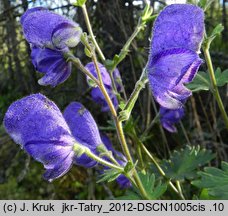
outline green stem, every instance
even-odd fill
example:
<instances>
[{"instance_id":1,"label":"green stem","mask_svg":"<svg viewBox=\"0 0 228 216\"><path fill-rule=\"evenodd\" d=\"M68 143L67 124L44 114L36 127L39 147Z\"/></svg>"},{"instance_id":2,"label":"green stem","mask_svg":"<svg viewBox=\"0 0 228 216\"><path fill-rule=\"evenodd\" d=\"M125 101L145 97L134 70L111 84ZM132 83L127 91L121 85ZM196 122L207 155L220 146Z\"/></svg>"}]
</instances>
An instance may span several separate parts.
<instances>
[{"instance_id":1,"label":"green stem","mask_svg":"<svg viewBox=\"0 0 228 216\"><path fill-rule=\"evenodd\" d=\"M98 52L99 56L103 62L106 60L106 59L97 42L93 32L92 29L88 14L87 9L85 3L82 7L83 13L87 27L89 34L95 47L97 52ZM116 93L117 91L116 84L113 76L113 72L114 71L110 72L110 75L112 83L113 88ZM123 88L123 92L125 97L126 97L126 94L124 88ZM123 87L122 82L122 78L121 80L121 83L122 87ZM115 69L114 67L113 71Z\"/></svg>"},{"instance_id":2,"label":"green stem","mask_svg":"<svg viewBox=\"0 0 228 216\"><path fill-rule=\"evenodd\" d=\"M97 60L95 53L92 54L92 59L95 65L98 77L98 83L96 82L104 96L112 114L116 126L117 132L122 148L127 159L133 163L126 141L123 130L122 123L118 120L116 111L114 106L104 86ZM105 58L97 43L91 27L86 7L87 6L83 5L82 8L88 30L92 40L99 55L102 60L105 61ZM144 198L148 199L148 197L146 192L144 188L136 170L134 170L133 173L134 180ZM131 40L127 46L129 46L131 42L137 34L135 33L140 30L138 26L138 30L134 32L133 36L130 36ZM126 56L127 53L123 50L121 54L121 56ZM112 68L111 73L113 72L117 65ZM124 46L124 49L126 49L126 46ZM121 59L122 61L125 57ZM90 51L92 51L91 48Z\"/></svg>"},{"instance_id":3,"label":"green stem","mask_svg":"<svg viewBox=\"0 0 228 216\"><path fill-rule=\"evenodd\" d=\"M123 110L123 111L120 112L119 120L122 121L128 120L131 114L132 110L133 109L136 102L138 98L140 91L144 88L146 83L148 82L147 74L147 70L145 67L144 69L139 80L136 82L135 87Z\"/></svg>"},{"instance_id":4,"label":"green stem","mask_svg":"<svg viewBox=\"0 0 228 216\"><path fill-rule=\"evenodd\" d=\"M185 198L182 191L181 185L179 181L176 181L176 184L180 195L183 200L185 200Z\"/></svg>"},{"instance_id":5,"label":"green stem","mask_svg":"<svg viewBox=\"0 0 228 216\"><path fill-rule=\"evenodd\" d=\"M114 70L121 61L124 60L127 55L129 51L129 48L132 42L138 34L144 27L145 25L145 21L144 23L140 17L137 24L137 25L134 31L123 47L120 52L118 56L118 59L117 60L113 65L110 71L113 72Z\"/></svg>"},{"instance_id":6,"label":"green stem","mask_svg":"<svg viewBox=\"0 0 228 216\"><path fill-rule=\"evenodd\" d=\"M191 147L191 143L189 139L186 131L182 122L183 121L180 121L180 125L186 140L189 146L190 145Z\"/></svg>"},{"instance_id":7,"label":"green stem","mask_svg":"<svg viewBox=\"0 0 228 216\"><path fill-rule=\"evenodd\" d=\"M183 196L184 195L180 193L180 192L166 176L165 172L163 170L152 155L150 153L146 147L144 146L142 142L139 142L142 148L152 161L158 170L161 175L168 180L168 183L173 190L182 198L180 199L184 199Z\"/></svg>"},{"instance_id":8,"label":"green stem","mask_svg":"<svg viewBox=\"0 0 228 216\"><path fill-rule=\"evenodd\" d=\"M94 62L98 77L99 83L99 87L104 96L112 114L113 118L115 122L116 127L118 136L123 150L127 159L133 164L133 161L128 147L126 141L124 134L123 129L122 123L118 120L116 111L114 106L104 86L100 70L95 53L93 53L92 58L93 62ZM145 199L149 199L148 198L147 194L144 188L136 170L134 170L133 173L133 175L135 182L137 185L142 195Z\"/></svg>"},{"instance_id":9,"label":"green stem","mask_svg":"<svg viewBox=\"0 0 228 216\"><path fill-rule=\"evenodd\" d=\"M159 113L157 113L153 120L152 120L150 124L145 130L141 136L143 139L146 135L147 137L147 135L156 122L160 121L159 120L159 116L160 117Z\"/></svg>"},{"instance_id":10,"label":"green stem","mask_svg":"<svg viewBox=\"0 0 228 216\"><path fill-rule=\"evenodd\" d=\"M80 144L76 143L74 145L74 150L76 155L81 155L85 153L87 156L100 163L111 168L118 170L124 173L124 168L118 165L113 164L99 157L92 152L90 150L88 147L82 146Z\"/></svg>"},{"instance_id":11,"label":"green stem","mask_svg":"<svg viewBox=\"0 0 228 216\"><path fill-rule=\"evenodd\" d=\"M89 33L93 43L94 43L96 49L102 61L105 61L105 57L100 48L97 42L93 33L93 32L90 22L87 10L85 3L83 6L82 4L82 9L85 20L87 27Z\"/></svg>"},{"instance_id":12,"label":"green stem","mask_svg":"<svg viewBox=\"0 0 228 216\"><path fill-rule=\"evenodd\" d=\"M218 104L220 111L224 120L225 124L228 130L228 117L226 112L218 89L216 80L214 71L210 54L209 50L210 46L210 44L211 43L207 42L203 50L204 52L205 58L208 68L209 73L212 86L212 92L214 95Z\"/></svg>"},{"instance_id":13,"label":"green stem","mask_svg":"<svg viewBox=\"0 0 228 216\"><path fill-rule=\"evenodd\" d=\"M98 80L87 70L81 62L79 58L77 58L71 54L69 53L65 54L65 55L68 61L70 61L80 70L85 74L98 85L100 84Z\"/></svg>"},{"instance_id":14,"label":"green stem","mask_svg":"<svg viewBox=\"0 0 228 216\"><path fill-rule=\"evenodd\" d=\"M89 157L102 164L111 168L113 168L121 171L124 172L124 169L121 167L111 163L101 158L94 154L89 150L89 149L85 151L85 154Z\"/></svg>"}]
</instances>

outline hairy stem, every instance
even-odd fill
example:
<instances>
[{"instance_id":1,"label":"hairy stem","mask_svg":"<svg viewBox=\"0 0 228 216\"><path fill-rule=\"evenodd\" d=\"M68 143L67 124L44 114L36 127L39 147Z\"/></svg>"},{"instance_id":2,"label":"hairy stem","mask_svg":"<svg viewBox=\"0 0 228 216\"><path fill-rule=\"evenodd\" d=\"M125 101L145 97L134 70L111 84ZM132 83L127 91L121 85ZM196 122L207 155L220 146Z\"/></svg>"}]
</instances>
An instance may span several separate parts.
<instances>
[{"instance_id":1,"label":"hairy stem","mask_svg":"<svg viewBox=\"0 0 228 216\"><path fill-rule=\"evenodd\" d=\"M88 147L81 146L80 144L76 143L74 145L74 151L76 155L82 155L84 153L89 157L98 162L104 165L109 167L120 171L124 173L124 168L118 165L113 164L99 157L92 152L90 150Z\"/></svg>"},{"instance_id":2,"label":"hairy stem","mask_svg":"<svg viewBox=\"0 0 228 216\"><path fill-rule=\"evenodd\" d=\"M77 58L71 54L69 54L66 56L68 61L70 61L80 70L92 80L98 85L99 85L99 81L87 70L81 62L79 58Z\"/></svg>"},{"instance_id":3,"label":"hairy stem","mask_svg":"<svg viewBox=\"0 0 228 216\"><path fill-rule=\"evenodd\" d=\"M115 122L116 127L118 136L124 153L127 159L133 164L133 162L128 146L126 142L125 135L124 135L122 123L118 120L116 111L114 106L104 86L100 70L98 64L97 59L95 53L92 56L92 58L93 62L94 62L98 77L99 83L99 87L104 96L112 114L113 118ZM145 199L149 199L148 198L147 194L144 188L136 170L134 170L133 173L133 175L135 182L139 189L142 195Z\"/></svg>"},{"instance_id":4,"label":"hairy stem","mask_svg":"<svg viewBox=\"0 0 228 216\"><path fill-rule=\"evenodd\" d=\"M105 62L105 57L98 44L93 33L93 32L90 22L87 10L85 3L83 6L82 4L82 9L85 20L87 27L89 33L93 43L94 43L97 53L98 51L99 56L103 62L104 60Z\"/></svg>"}]
</instances>

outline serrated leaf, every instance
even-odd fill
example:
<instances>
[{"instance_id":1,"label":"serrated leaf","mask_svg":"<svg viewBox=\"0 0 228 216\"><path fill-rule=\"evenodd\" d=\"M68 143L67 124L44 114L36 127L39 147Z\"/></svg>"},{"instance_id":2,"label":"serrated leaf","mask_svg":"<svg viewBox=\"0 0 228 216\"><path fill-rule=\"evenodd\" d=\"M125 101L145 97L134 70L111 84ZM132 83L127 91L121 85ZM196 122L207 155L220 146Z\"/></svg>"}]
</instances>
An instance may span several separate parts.
<instances>
[{"instance_id":1,"label":"serrated leaf","mask_svg":"<svg viewBox=\"0 0 228 216\"><path fill-rule=\"evenodd\" d=\"M217 37L215 36L222 34L220 33L224 30L224 26L222 24L218 24L213 30L210 36L212 38Z\"/></svg>"},{"instance_id":2,"label":"serrated leaf","mask_svg":"<svg viewBox=\"0 0 228 216\"><path fill-rule=\"evenodd\" d=\"M211 153L211 151L204 149L200 149L200 147L199 146L195 147L196 146L190 147L192 146L186 146L186 148L179 151L174 151L169 160L163 160L162 165L162 167L168 178L176 180L182 180L186 178L189 179L193 178L196 174L196 170L201 166L206 164L207 163L215 157L215 155Z\"/></svg>"},{"instance_id":3,"label":"serrated leaf","mask_svg":"<svg viewBox=\"0 0 228 216\"><path fill-rule=\"evenodd\" d=\"M217 199L221 199L226 200L228 199L228 163L226 162L222 162L221 169L220 169L213 167L207 167L203 170L205 171L198 172L198 174L200 177L200 179L198 180L193 181L192 184L199 188L203 188L202 189L207 191L208 195L213 197Z\"/></svg>"},{"instance_id":4,"label":"serrated leaf","mask_svg":"<svg viewBox=\"0 0 228 216\"><path fill-rule=\"evenodd\" d=\"M157 183L159 184L155 185L155 176L154 174L150 174L146 173L147 174L141 173L139 173L139 176L143 185L144 188L148 195L151 200L155 200L159 198L164 194L167 189L167 185L165 184Z\"/></svg>"},{"instance_id":5,"label":"serrated leaf","mask_svg":"<svg viewBox=\"0 0 228 216\"><path fill-rule=\"evenodd\" d=\"M117 170L111 169L107 169L109 170L105 170L103 174L102 173L101 177L97 182L97 183L104 182L104 181L111 182L115 180L115 179L119 177L120 174L121 176L121 172Z\"/></svg>"},{"instance_id":6,"label":"serrated leaf","mask_svg":"<svg viewBox=\"0 0 228 216\"><path fill-rule=\"evenodd\" d=\"M217 86L221 87L228 83L228 69L222 72L221 73L221 69L220 68L217 68L216 72L215 70L215 76L217 84Z\"/></svg>"},{"instance_id":7,"label":"serrated leaf","mask_svg":"<svg viewBox=\"0 0 228 216\"><path fill-rule=\"evenodd\" d=\"M202 90L207 91L209 90L211 85L210 83L210 79L209 74L201 71L199 71L192 82L186 85L186 87L192 91L193 92L201 91Z\"/></svg>"}]
</instances>

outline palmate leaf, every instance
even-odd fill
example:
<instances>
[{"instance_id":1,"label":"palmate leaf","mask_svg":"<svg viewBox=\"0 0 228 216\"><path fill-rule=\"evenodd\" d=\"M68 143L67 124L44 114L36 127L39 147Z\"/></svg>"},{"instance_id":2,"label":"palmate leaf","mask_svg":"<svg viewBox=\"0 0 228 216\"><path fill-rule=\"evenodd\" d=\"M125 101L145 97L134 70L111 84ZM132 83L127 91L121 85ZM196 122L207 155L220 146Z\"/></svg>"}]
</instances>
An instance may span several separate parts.
<instances>
[{"instance_id":1,"label":"palmate leaf","mask_svg":"<svg viewBox=\"0 0 228 216\"><path fill-rule=\"evenodd\" d=\"M207 167L202 171L198 172L198 174L200 177L200 179L198 180L193 181L192 184L197 187L204 189L201 191L207 191L208 195L209 195L208 198L212 197L215 199L220 199L227 200L228 198L228 163L226 162L222 162L221 169L220 169L213 167Z\"/></svg>"},{"instance_id":2,"label":"palmate leaf","mask_svg":"<svg viewBox=\"0 0 228 216\"><path fill-rule=\"evenodd\" d=\"M222 73L220 68L217 68L215 72L215 76L217 84L217 86L221 87L228 83L228 69L227 69L224 71Z\"/></svg>"},{"instance_id":3,"label":"palmate leaf","mask_svg":"<svg viewBox=\"0 0 228 216\"><path fill-rule=\"evenodd\" d=\"M196 172L199 167L206 164L207 163L215 157L215 155L211 153L211 151L204 149L200 149L200 147L199 146L195 147L186 146L185 149L181 149L180 151L174 151L169 160L163 160L162 165L162 167L167 176L171 179L177 180L181 180L186 179L184 178L190 179L194 178L196 176Z\"/></svg>"},{"instance_id":4,"label":"palmate leaf","mask_svg":"<svg viewBox=\"0 0 228 216\"><path fill-rule=\"evenodd\" d=\"M205 72L199 71L196 76L192 82L186 85L187 88L189 89L193 92L201 91L202 90L206 91L210 90L211 86L211 83L209 74ZM228 83L228 69L227 69L224 71L222 73L220 68L217 68L215 72L215 76L216 82L218 87L221 87Z\"/></svg>"},{"instance_id":5,"label":"palmate leaf","mask_svg":"<svg viewBox=\"0 0 228 216\"><path fill-rule=\"evenodd\" d=\"M141 182L150 200L154 200L158 199L165 193L167 189L167 185L166 183L156 182L155 180L155 176L156 175L147 173L148 174L140 173L139 172L139 176L141 180ZM129 190L127 190L125 195L124 196L118 197L118 199L123 200L142 200L145 198L143 197L142 197L139 190L134 186Z\"/></svg>"},{"instance_id":6,"label":"palmate leaf","mask_svg":"<svg viewBox=\"0 0 228 216\"><path fill-rule=\"evenodd\" d=\"M139 176L143 185L145 190L149 196L150 199L153 200L159 199L165 192L167 189L167 184L162 184L160 181L159 183L155 185L155 176L156 175L147 173L148 174L139 173Z\"/></svg>"}]
</instances>

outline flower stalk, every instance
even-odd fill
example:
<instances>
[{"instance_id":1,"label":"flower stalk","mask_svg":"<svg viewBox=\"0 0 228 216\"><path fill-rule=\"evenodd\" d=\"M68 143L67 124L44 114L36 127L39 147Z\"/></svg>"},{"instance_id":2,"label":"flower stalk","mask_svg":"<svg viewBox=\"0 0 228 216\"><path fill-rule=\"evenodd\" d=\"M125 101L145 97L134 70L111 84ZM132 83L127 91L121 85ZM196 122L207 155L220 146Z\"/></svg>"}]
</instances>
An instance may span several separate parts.
<instances>
[{"instance_id":1,"label":"flower stalk","mask_svg":"<svg viewBox=\"0 0 228 216\"><path fill-rule=\"evenodd\" d=\"M139 80L136 82L135 87L131 95L122 111L120 112L119 117L118 116L119 121L124 121L128 120L130 116L136 102L138 98L139 94L143 88L144 88L146 83L148 82L147 74L147 70L145 67L144 69Z\"/></svg>"},{"instance_id":2,"label":"flower stalk","mask_svg":"<svg viewBox=\"0 0 228 216\"><path fill-rule=\"evenodd\" d=\"M214 71L210 54L209 50L210 46L210 40L208 40L203 48L204 53L205 57L206 63L207 64L209 73L212 86L212 92L216 100L223 118L225 124L227 129L228 129L228 117L223 104L218 88L216 80Z\"/></svg>"}]
</instances>

